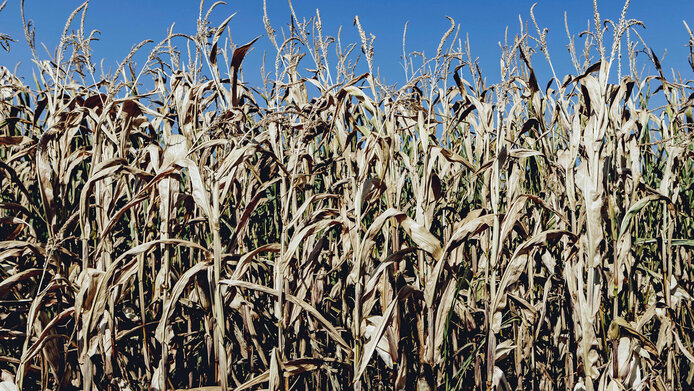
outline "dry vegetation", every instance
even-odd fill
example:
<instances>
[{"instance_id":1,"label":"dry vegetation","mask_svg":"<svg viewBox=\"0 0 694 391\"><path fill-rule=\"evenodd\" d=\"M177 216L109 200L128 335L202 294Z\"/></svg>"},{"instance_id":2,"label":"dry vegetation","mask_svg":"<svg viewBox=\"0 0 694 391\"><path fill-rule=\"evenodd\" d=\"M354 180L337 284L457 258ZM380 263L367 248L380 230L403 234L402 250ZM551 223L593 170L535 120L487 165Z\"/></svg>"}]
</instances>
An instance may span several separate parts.
<instances>
[{"instance_id":1,"label":"dry vegetation","mask_svg":"<svg viewBox=\"0 0 694 391\"><path fill-rule=\"evenodd\" d=\"M263 20L275 52L267 54L268 79L258 90L242 82L239 69L251 45L231 45L226 23L212 27L207 18L216 6L202 5L196 35L173 34L153 48L146 64L136 67L130 54L114 73L98 76L89 50L93 35L83 31L86 3L73 13L53 57L42 61L36 53L31 26L26 24L26 40L35 52L34 88L0 66L0 365L4 389L223 389L493 389L654 390L691 389L694 375L692 295L693 213L692 82L664 74L655 55L638 36L639 22L622 16L618 21L603 21L596 10L593 28L581 35L578 53L572 32L567 32L576 74L537 80L530 58L551 63L543 31L532 16L517 37L501 46L502 81L489 87L452 21L433 58L403 52L407 81L399 89L384 85L374 70L372 42L355 18L362 42L346 46L323 31L319 14L302 22L292 11L291 24L278 34Z\"/></svg>"}]
</instances>

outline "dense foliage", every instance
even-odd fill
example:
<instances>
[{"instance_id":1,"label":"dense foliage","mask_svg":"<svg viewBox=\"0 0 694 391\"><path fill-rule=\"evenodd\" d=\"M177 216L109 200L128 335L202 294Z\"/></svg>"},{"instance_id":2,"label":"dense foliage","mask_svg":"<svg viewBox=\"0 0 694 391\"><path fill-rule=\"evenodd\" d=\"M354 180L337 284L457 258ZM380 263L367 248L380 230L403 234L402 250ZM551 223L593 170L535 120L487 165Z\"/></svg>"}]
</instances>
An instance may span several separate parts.
<instances>
[{"instance_id":1,"label":"dense foliage","mask_svg":"<svg viewBox=\"0 0 694 391\"><path fill-rule=\"evenodd\" d=\"M36 57L34 87L0 66L0 361L5 389L219 389L575 389L690 389L694 383L694 318L692 313L694 225L692 82L666 78L655 55L638 36L639 22L622 16L618 22L602 21L596 9L593 29L580 36L586 43L579 53L567 28L576 75L537 78L532 65L533 56L552 65L543 32L531 16L530 29L501 46L502 81L489 87L452 20L433 58L403 54L408 80L398 89L387 86L374 72L372 42L355 18L362 42L347 46L324 33L319 14L303 22L295 15L279 37L265 18L268 39L277 51L266 58L272 69L257 89L240 80L239 68L253 43L231 46L226 24L211 26L203 3L196 35L173 34L154 47L144 65L131 61L140 43L112 75L99 76L89 51L93 35L83 31L85 3L72 14L53 58L42 60L36 55L31 26L26 24L27 40ZM654 71L652 75L639 74L641 64Z\"/></svg>"}]
</instances>

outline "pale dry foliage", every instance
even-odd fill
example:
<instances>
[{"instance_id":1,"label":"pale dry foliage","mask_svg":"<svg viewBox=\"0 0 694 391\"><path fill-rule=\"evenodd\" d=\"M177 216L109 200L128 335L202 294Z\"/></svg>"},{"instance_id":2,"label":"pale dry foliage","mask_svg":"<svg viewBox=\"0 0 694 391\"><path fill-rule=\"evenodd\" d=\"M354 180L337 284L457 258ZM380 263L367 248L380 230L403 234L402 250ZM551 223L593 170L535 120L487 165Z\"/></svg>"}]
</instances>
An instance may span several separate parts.
<instances>
[{"instance_id":1,"label":"pale dry foliage","mask_svg":"<svg viewBox=\"0 0 694 391\"><path fill-rule=\"evenodd\" d=\"M407 82L400 88L385 86L375 72L372 43L356 17L361 42L343 47L339 38L324 35L319 14L302 22L292 11L291 24L278 36L265 16L266 35L276 50L265 59L275 67L261 90L241 83L239 69L253 42L242 46L231 44L227 22L212 27L207 19L219 2L206 9L202 3L196 35L173 34L153 48L146 64L137 68L130 54L112 74L96 77L84 24L87 2L72 14L53 59L35 61L35 87L29 87L5 68L0 68L0 364L4 389L318 389L548 389L599 390L691 389L694 375L692 296L693 214L692 82L665 76L655 56L636 35L641 23L623 16L616 23L601 20L596 7L594 28L581 35L586 45L579 53L567 28L576 75L556 78L543 32L532 15L514 40L501 45L501 82L488 87L452 19L433 59L403 51ZM533 52L545 58L554 75L540 84L531 64ZM26 24L26 40L34 48L31 24ZM82 20L74 33L67 34L79 13ZM657 70L646 77L637 67Z\"/></svg>"}]
</instances>

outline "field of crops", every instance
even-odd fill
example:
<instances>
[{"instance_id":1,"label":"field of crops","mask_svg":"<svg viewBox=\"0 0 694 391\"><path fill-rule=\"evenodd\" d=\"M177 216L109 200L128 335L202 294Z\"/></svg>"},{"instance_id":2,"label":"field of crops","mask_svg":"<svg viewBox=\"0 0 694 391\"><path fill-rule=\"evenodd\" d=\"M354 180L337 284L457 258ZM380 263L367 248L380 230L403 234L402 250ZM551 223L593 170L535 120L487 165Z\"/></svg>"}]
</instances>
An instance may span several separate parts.
<instances>
[{"instance_id":1,"label":"field of crops","mask_svg":"<svg viewBox=\"0 0 694 391\"><path fill-rule=\"evenodd\" d=\"M29 23L24 37L0 36L4 48L14 38L34 50L34 80L24 80L0 66L0 385L0 389L127 390L327 389L648 390L689 390L694 386L694 267L693 81L666 72L638 34L639 22L626 17L627 1L619 21L603 21L597 11L587 33L566 31L575 73L556 76L544 32L530 12L526 30L501 45L501 82L490 86L453 19L433 58L403 53L408 80L395 88L377 74L372 39L355 18L361 41L349 44L329 35L318 14L306 19L293 13L279 33L265 17L266 36L276 51L265 54L266 80L258 86L244 82L239 71L255 40L243 46L229 44L227 24L210 25L209 13L224 12L202 2L197 31L149 44L146 64L131 61L146 43L137 45L116 71L103 77L89 48L93 35L83 29L86 3L72 13L53 58L40 58ZM535 75L533 61L549 64L551 75ZM692 34L674 38L674 45L694 45Z\"/></svg>"}]
</instances>

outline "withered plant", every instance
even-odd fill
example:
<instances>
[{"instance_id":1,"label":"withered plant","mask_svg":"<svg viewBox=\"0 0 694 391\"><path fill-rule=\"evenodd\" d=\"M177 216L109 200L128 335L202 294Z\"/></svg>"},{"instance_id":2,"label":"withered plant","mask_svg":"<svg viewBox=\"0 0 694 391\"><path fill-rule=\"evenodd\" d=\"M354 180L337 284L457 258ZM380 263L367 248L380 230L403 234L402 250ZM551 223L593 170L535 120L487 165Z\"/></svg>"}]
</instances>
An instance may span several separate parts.
<instances>
[{"instance_id":1,"label":"withered plant","mask_svg":"<svg viewBox=\"0 0 694 391\"><path fill-rule=\"evenodd\" d=\"M265 38L275 50L265 54L262 86L244 83L241 65L257 40L239 46L231 41L230 17L215 27L208 20L221 2L206 8L203 0L195 34L170 33L164 41L138 43L112 74L98 69L89 48L95 35L84 30L86 2L71 14L55 53L45 60L37 55L32 26L23 16L27 42L34 54L33 85L0 66L0 368L3 374L0 389L165 390L319 389L682 390L694 385L692 281L694 178L692 136L692 81L666 72L638 34L643 24L626 16L628 0L618 21L602 20L595 5L594 27L580 34L581 49L566 25L574 74L556 75L543 31L531 11L517 36L501 44L501 81L489 86L453 18L433 57L407 52L403 34L404 84L391 88L376 72L372 37L355 17L360 43L346 45L326 33L319 14L303 20L291 9L291 22L277 33L264 13ZM547 61L552 75L536 75L532 60ZM145 64L135 64L133 57L150 49ZM13 37L0 34L0 43L7 48Z\"/></svg>"}]
</instances>

